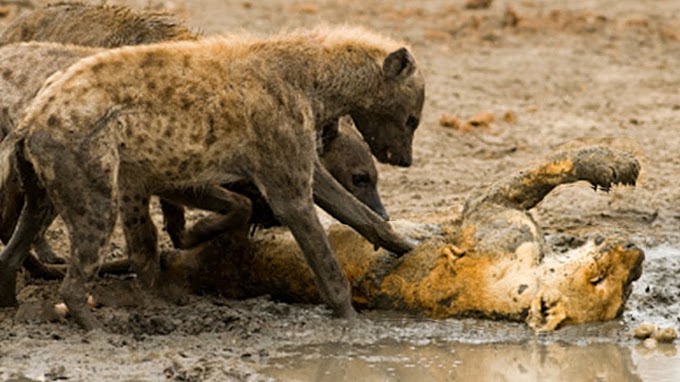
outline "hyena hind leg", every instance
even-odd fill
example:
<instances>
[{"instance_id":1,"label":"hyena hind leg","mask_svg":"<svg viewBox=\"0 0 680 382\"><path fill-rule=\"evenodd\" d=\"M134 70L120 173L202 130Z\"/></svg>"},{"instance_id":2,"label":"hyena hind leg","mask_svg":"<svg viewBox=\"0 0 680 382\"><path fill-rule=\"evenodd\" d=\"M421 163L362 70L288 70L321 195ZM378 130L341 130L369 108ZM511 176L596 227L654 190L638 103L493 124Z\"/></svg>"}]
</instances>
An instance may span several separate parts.
<instances>
[{"instance_id":1,"label":"hyena hind leg","mask_svg":"<svg viewBox=\"0 0 680 382\"><path fill-rule=\"evenodd\" d=\"M86 284L98 271L100 266L101 252L106 246L114 227L116 214L116 198L109 192L94 192L81 195L84 211L79 207L66 206L61 214L70 232L71 250L70 266L60 288L60 293L70 312L77 323L86 330L92 330L102 326L93 315L87 304ZM97 206L96 210L91 206Z\"/></svg>"},{"instance_id":2,"label":"hyena hind leg","mask_svg":"<svg viewBox=\"0 0 680 382\"><path fill-rule=\"evenodd\" d=\"M25 160L22 153L17 152L17 165L19 169L22 182L26 190L26 203L20 215L13 235L0 255L0 306L16 306L16 279L19 268L28 256L32 243L39 237L43 235L56 216L56 212L44 189L39 183L33 168L31 164Z\"/></svg>"},{"instance_id":3,"label":"hyena hind leg","mask_svg":"<svg viewBox=\"0 0 680 382\"><path fill-rule=\"evenodd\" d=\"M97 274L100 264L101 252L108 242L116 221L118 202L118 187L116 183L119 161L115 144L104 137L78 142L63 142L41 131L28 138L26 149L40 179L68 229L71 249L69 268L60 288L60 294L73 318L85 331L101 327L87 304L87 283Z\"/></svg>"}]
</instances>

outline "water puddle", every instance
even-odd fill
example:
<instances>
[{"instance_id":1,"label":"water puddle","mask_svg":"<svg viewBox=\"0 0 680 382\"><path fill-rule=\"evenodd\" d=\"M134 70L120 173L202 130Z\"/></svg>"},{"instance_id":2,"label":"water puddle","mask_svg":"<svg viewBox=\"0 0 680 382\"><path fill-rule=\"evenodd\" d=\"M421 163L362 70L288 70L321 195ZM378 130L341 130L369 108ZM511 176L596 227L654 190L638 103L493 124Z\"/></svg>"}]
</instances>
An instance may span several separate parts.
<instances>
[{"instance_id":1,"label":"water puddle","mask_svg":"<svg viewBox=\"0 0 680 382\"><path fill-rule=\"evenodd\" d=\"M680 357L674 345L664 345L652 350L641 347L602 343L582 345L528 343L517 344L464 344L456 343L416 346L400 343L385 343L368 346L327 345L289 349L287 354L269 361L271 366L262 372L280 381L356 382L391 381L582 381L624 381L675 382L680 380Z\"/></svg>"}]
</instances>

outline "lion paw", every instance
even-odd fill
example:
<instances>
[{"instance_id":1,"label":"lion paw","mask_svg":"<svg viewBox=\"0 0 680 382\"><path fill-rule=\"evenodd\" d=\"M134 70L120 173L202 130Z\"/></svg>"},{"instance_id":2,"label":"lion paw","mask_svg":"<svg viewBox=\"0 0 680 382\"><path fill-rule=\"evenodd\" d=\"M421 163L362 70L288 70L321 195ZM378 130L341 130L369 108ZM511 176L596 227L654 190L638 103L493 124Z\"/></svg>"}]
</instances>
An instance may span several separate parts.
<instances>
[{"instance_id":1,"label":"lion paw","mask_svg":"<svg viewBox=\"0 0 680 382\"><path fill-rule=\"evenodd\" d=\"M630 185L634 186L640 172L640 163L632 154L625 152L604 147L597 146L578 151L575 155L574 161L577 177L581 180L585 180L591 183L593 189L608 192L613 185Z\"/></svg>"}]
</instances>

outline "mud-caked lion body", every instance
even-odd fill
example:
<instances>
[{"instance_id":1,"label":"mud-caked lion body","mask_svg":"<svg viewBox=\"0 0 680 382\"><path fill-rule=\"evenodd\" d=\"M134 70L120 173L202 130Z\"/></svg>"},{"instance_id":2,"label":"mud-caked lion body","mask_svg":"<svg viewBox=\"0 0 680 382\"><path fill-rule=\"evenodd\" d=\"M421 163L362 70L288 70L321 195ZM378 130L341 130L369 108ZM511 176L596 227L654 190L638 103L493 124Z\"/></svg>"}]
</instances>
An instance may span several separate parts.
<instances>
[{"instance_id":1,"label":"mud-caked lion body","mask_svg":"<svg viewBox=\"0 0 680 382\"><path fill-rule=\"evenodd\" d=\"M424 84L411 53L398 43L360 29L349 28L319 29L264 39L227 39L219 38L118 49L86 58L51 80L32 103L13 139L17 141L19 167L24 169L30 183L31 167L57 210L43 213L39 226L59 212L68 227L72 244L71 265L61 291L74 317L87 329L98 325L85 308L84 281L98 266L99 251L106 242L115 221L118 199L133 266L146 282L153 284L157 273L158 261L154 228L148 213L148 198L152 193L183 201L175 190L193 190L246 178L253 182L271 206L277 218L292 231L315 274L322 298L341 316L352 315L348 285L333 254L313 208L312 180L331 177L321 166L316 152L318 131L328 122L350 113L377 159L406 167L411 163L411 142L423 106ZM337 182L329 182L326 189L313 191L322 208L333 200L348 200L349 212L338 212L343 216L372 213L348 194ZM223 211L238 220L249 214L238 206L249 205L245 197L226 191L219 197L233 208ZM337 194L348 195L348 199L328 197Z\"/></svg>"},{"instance_id":2,"label":"mud-caked lion body","mask_svg":"<svg viewBox=\"0 0 680 382\"><path fill-rule=\"evenodd\" d=\"M436 318L461 317L478 317L524 321L537 330L553 330L567 325L610 320L620 315L632 289L632 283L641 276L644 252L620 234L598 230L597 237L583 238L583 244L562 253L553 250L543 241L544 232L528 213L557 186L585 180L595 188L609 190L615 185L634 185L640 172L639 161L628 152L603 146L593 146L559 152L538 165L495 182L487 189L481 189L471 195L460 218L452 219L441 225L401 222L401 228L425 239L407 256L396 259L381 251L376 252L371 244L345 227L334 225L329 229L329 239L352 286L353 301L357 306L413 312ZM239 256L226 237L188 252L168 254L166 263L169 276L203 291L216 291L227 296L250 297L265 294L287 301L314 302L320 298L310 274L287 232L255 236L249 256Z\"/></svg>"}]
</instances>

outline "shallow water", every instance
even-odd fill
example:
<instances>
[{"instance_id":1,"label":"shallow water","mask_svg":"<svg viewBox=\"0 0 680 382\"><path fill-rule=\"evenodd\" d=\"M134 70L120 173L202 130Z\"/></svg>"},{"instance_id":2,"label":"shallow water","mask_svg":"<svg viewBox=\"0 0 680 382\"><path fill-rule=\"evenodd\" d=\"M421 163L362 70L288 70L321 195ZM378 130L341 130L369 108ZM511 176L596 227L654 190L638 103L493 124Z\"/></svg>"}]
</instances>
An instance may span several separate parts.
<instances>
[{"instance_id":1,"label":"shallow water","mask_svg":"<svg viewBox=\"0 0 680 382\"><path fill-rule=\"evenodd\" d=\"M358 347L331 344L322 346L289 349L289 354L271 361L272 366L262 372L281 381L447 381L645 381L655 382L680 380L680 357L674 345L664 345L652 350L641 347L602 343L598 343L582 346L557 343L545 344L528 342L519 344L471 344L455 343L420 346L396 343L384 343L377 345Z\"/></svg>"}]
</instances>

